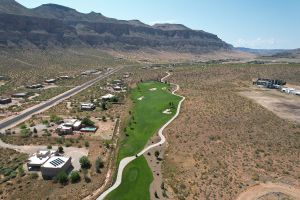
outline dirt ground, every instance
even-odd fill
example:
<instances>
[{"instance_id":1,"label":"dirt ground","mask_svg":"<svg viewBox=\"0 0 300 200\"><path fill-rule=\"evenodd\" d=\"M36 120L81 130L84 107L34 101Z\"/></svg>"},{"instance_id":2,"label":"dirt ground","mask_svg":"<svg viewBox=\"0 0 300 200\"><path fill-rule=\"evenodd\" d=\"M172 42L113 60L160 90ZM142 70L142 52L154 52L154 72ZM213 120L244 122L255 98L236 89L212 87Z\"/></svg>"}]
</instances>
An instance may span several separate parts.
<instances>
[{"instance_id":1,"label":"dirt ground","mask_svg":"<svg viewBox=\"0 0 300 200\"><path fill-rule=\"evenodd\" d=\"M237 200L261 200L282 199L286 199L299 200L300 198L300 188L297 188L289 185L283 184L279 184L267 182L268 183L263 183L253 186L249 188L238 196Z\"/></svg>"},{"instance_id":2,"label":"dirt ground","mask_svg":"<svg viewBox=\"0 0 300 200\"><path fill-rule=\"evenodd\" d=\"M240 92L240 94L251 99L273 112L279 117L300 123L300 97L298 96L293 95L289 95L285 93L281 93L280 91L276 90L265 89L253 88L253 90L251 91Z\"/></svg>"},{"instance_id":3,"label":"dirt ground","mask_svg":"<svg viewBox=\"0 0 300 200\"><path fill-rule=\"evenodd\" d=\"M101 121L98 121L96 124L96 126L100 127L97 130L95 134L92 135L94 136L100 136L102 139L107 140L111 140L113 135L114 128L116 124L116 123L117 122L113 121L110 120L105 122Z\"/></svg>"},{"instance_id":4,"label":"dirt ground","mask_svg":"<svg viewBox=\"0 0 300 200\"><path fill-rule=\"evenodd\" d=\"M282 79L299 86L300 80L300 65L237 65L216 65L175 68L174 73L169 80L180 85L181 89L177 92L186 98L179 116L166 131L168 146L166 151L162 169L164 181L172 189L173 199L199 200L206 199L213 199L232 200L237 198L239 194L254 185L265 182L281 183L281 178L288 178L297 182L300 172L299 164L300 150L300 127L297 123L280 118L272 112L254 101L239 94L252 86L251 77L266 77ZM300 187L299 182L294 187ZM290 181L285 184L290 185Z\"/></svg>"}]
</instances>

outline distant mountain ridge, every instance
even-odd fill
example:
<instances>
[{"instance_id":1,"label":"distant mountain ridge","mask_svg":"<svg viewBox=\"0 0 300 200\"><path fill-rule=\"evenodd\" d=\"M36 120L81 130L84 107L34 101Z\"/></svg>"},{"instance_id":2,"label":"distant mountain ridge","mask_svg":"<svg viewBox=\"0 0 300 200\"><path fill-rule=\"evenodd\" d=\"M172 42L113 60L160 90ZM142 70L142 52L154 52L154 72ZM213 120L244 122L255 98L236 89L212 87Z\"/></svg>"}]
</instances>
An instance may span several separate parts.
<instances>
[{"instance_id":1,"label":"distant mountain ridge","mask_svg":"<svg viewBox=\"0 0 300 200\"><path fill-rule=\"evenodd\" d=\"M87 14L80 13L74 9L59 5L53 4L45 4L33 9L29 9L25 7L13 0L0 0L0 46L3 48L11 47L9 48L17 47L30 48L32 47L43 48L79 46L85 46L105 48L119 48L128 49L151 48L161 50L168 50L184 52L191 52L202 53L223 50L230 51L233 47L220 39L216 35L202 31L193 30L182 25L178 24L156 24L152 26L143 23L137 20L119 20L106 17L99 13L92 12Z\"/></svg>"}]
</instances>

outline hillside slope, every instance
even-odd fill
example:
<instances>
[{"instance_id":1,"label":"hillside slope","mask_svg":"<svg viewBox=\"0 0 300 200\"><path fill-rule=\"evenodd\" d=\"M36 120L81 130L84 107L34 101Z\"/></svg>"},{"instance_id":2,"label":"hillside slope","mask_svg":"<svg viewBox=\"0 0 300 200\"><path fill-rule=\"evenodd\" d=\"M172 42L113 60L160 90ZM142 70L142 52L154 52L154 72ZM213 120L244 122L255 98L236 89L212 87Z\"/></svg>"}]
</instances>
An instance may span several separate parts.
<instances>
[{"instance_id":1,"label":"hillside slope","mask_svg":"<svg viewBox=\"0 0 300 200\"><path fill-rule=\"evenodd\" d=\"M101 14L92 12L88 14L84 14L70 8L53 4L46 4L33 9L27 9L13 0L2 0L0 3L0 45L2 48L11 47L35 48L72 47L77 46L125 49L129 49L150 48L160 50L168 50L184 52L188 52L203 53L221 50L231 50L232 46L226 43L213 34L202 31L198 31L187 28L182 25L163 24L151 26L144 24L137 20L133 20L127 21L108 18Z\"/></svg>"}]
</instances>

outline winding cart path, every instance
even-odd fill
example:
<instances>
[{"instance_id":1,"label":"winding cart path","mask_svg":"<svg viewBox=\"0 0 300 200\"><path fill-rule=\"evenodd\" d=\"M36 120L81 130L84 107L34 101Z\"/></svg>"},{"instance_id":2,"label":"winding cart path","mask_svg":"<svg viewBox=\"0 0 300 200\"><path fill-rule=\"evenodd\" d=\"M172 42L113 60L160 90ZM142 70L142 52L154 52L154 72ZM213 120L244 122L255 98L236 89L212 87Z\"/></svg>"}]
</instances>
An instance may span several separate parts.
<instances>
[{"instance_id":1,"label":"winding cart path","mask_svg":"<svg viewBox=\"0 0 300 200\"><path fill-rule=\"evenodd\" d=\"M134 160L138 157L143 155L145 153L151 149L161 145L165 143L166 139L164 135L163 134L163 130L172 122L176 119L180 112L182 102L185 100L185 97L184 97L174 93L180 89L179 85L172 83L170 84L173 85L176 87L172 92L172 94L182 98L179 103L178 105L176 114L165 124L159 129L158 134L159 135L161 140L157 143L151 145L142 150L141 152L134 156L123 158L125 159L122 159L119 165L117 176L115 183L97 198L97 200L103 200L108 194L114 190L121 184L122 180L122 176L124 169L130 162ZM160 80L163 82L164 82L166 78L167 78L171 75L168 71L167 74L167 75Z\"/></svg>"}]
</instances>

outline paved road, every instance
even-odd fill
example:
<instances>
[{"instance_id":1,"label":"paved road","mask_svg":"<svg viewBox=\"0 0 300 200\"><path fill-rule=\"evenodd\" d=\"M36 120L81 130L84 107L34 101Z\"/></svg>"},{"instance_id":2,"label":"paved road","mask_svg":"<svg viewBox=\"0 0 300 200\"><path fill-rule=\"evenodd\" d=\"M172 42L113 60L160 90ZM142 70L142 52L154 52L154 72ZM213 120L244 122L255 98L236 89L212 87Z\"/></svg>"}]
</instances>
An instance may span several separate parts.
<instances>
[{"instance_id":1,"label":"paved road","mask_svg":"<svg viewBox=\"0 0 300 200\"><path fill-rule=\"evenodd\" d=\"M115 183L108 189L97 198L97 200L103 200L108 194L114 190L121 184L122 180L122 176L124 168L132 161L136 159L137 157L141 156L149 150L155 147L162 145L166 140L165 136L163 134L163 130L179 115L181 107L182 102L185 100L185 97L175 94L176 91L179 90L179 85L170 83L176 86L176 89L171 93L182 98L178 105L176 114L165 124L162 126L158 132L159 137L160 135L161 140L157 143L151 145L147 147L135 156L127 157L121 160L120 164L119 165L117 176ZM169 74L160 80L163 81L170 76L170 73L167 73Z\"/></svg>"},{"instance_id":2,"label":"paved road","mask_svg":"<svg viewBox=\"0 0 300 200\"><path fill-rule=\"evenodd\" d=\"M35 114L40 113L44 111L70 97L74 95L91 86L97 82L105 78L122 69L122 67L119 67L103 74L98 77L83 84L63 93L46 101L27 109L21 112L20 114L12 116L1 121L0 122L0 132L2 132L6 129L10 128L26 120Z\"/></svg>"}]
</instances>

